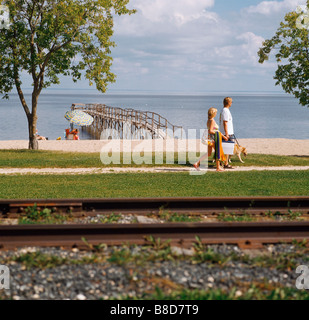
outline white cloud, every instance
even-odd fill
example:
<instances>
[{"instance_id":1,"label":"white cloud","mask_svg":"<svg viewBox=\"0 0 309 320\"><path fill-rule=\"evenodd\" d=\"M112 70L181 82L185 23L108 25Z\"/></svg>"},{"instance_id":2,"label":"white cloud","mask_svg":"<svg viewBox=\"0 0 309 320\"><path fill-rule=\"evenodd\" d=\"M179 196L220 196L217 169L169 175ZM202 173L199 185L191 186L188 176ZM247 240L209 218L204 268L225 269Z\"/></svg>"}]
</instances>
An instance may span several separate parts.
<instances>
[{"instance_id":1,"label":"white cloud","mask_svg":"<svg viewBox=\"0 0 309 320\"><path fill-rule=\"evenodd\" d=\"M115 58L112 60L114 60L113 64L114 66L113 68L116 73L121 72L121 74L128 74L126 75L133 74L138 76L143 75L149 73L149 71L148 67L144 66L143 66L141 62L128 63L124 58Z\"/></svg>"},{"instance_id":2,"label":"white cloud","mask_svg":"<svg viewBox=\"0 0 309 320\"><path fill-rule=\"evenodd\" d=\"M141 0L132 0L130 3L131 7L137 9L137 13L131 16L115 17L116 34L139 36L157 34L161 33L168 34L172 34L180 30L184 30L189 25L193 26L195 23L212 24L218 23L218 15L215 13L208 10L210 8L214 5L214 0Z\"/></svg>"},{"instance_id":3,"label":"white cloud","mask_svg":"<svg viewBox=\"0 0 309 320\"><path fill-rule=\"evenodd\" d=\"M269 15L283 11L287 12L290 11L296 10L297 6L306 4L306 0L286 0L282 1L264 1L255 6L250 6L244 10L248 13L258 13L264 15Z\"/></svg>"},{"instance_id":4,"label":"white cloud","mask_svg":"<svg viewBox=\"0 0 309 320\"><path fill-rule=\"evenodd\" d=\"M254 33L250 32L245 32L237 37L236 39L243 40L244 42L240 47L242 55L243 56L241 60L242 63L249 63L252 65L258 65L258 57L257 53L262 44L265 40L263 37L255 35Z\"/></svg>"},{"instance_id":5,"label":"white cloud","mask_svg":"<svg viewBox=\"0 0 309 320\"><path fill-rule=\"evenodd\" d=\"M216 61L220 65L230 66L245 65L244 67L251 67L259 65L257 53L259 49L264 41L264 38L251 32L245 32L238 35L235 33L233 36L233 44L229 45L222 45L218 44L207 53L212 62Z\"/></svg>"},{"instance_id":6,"label":"white cloud","mask_svg":"<svg viewBox=\"0 0 309 320\"><path fill-rule=\"evenodd\" d=\"M144 17L148 20L152 22L158 22L169 21L177 25L181 25L193 20L195 20L205 16L209 18L210 16L207 14L206 9L212 7L214 4L214 0L179 0L175 1L157 0L132 0L132 5L139 10Z\"/></svg>"}]
</instances>

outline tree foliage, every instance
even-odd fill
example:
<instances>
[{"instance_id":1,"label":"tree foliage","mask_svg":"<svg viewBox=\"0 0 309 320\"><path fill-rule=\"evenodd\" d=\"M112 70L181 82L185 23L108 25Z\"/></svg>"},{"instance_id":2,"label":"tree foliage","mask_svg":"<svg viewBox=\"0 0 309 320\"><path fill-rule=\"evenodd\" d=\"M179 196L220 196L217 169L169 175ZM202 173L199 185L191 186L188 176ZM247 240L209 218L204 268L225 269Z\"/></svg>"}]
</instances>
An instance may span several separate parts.
<instances>
[{"instance_id":1,"label":"tree foliage","mask_svg":"<svg viewBox=\"0 0 309 320\"><path fill-rule=\"evenodd\" d=\"M309 35L308 31L309 27L308 14L304 14L301 12L294 12L287 13L283 22L281 22L276 34L270 39L265 41L262 48L258 52L260 64L269 59L271 52L275 52L275 56L278 66L274 78L276 80L276 85L281 85L285 92L292 94L298 99L300 104L307 107L309 103ZM307 1L307 7L309 10L309 1Z\"/></svg>"},{"instance_id":2,"label":"tree foliage","mask_svg":"<svg viewBox=\"0 0 309 320\"><path fill-rule=\"evenodd\" d=\"M115 76L111 71L112 60L111 49L115 44L111 39L113 32L113 15L133 14L134 10L127 9L128 0L55 0L51 1L39 0L7 0L0 3L9 7L11 24L9 28L0 30L0 93L4 98L8 98L8 94L15 86L27 116L29 125L29 147L33 148L32 140L36 129L38 97L43 89L55 84L59 84L59 75L70 76L74 82L80 80L83 73L91 86L95 84L97 89L102 92L106 92L107 84L115 81ZM21 77L24 72L31 75L33 83L32 101L30 108L23 94Z\"/></svg>"}]
</instances>

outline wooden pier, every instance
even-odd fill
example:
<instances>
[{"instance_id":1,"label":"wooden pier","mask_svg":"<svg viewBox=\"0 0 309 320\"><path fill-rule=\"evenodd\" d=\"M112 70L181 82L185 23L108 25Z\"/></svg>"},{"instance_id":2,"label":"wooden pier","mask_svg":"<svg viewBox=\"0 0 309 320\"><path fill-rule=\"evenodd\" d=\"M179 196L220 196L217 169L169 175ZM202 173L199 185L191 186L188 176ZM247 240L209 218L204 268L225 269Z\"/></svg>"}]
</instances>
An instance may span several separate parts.
<instances>
[{"instance_id":1,"label":"wooden pier","mask_svg":"<svg viewBox=\"0 0 309 320\"><path fill-rule=\"evenodd\" d=\"M86 127L82 127L95 139L99 139L103 140L112 139L155 139L182 138L182 127L171 124L167 119L156 113L147 111L142 111L131 109L126 109L111 107L101 104L72 104L71 110L81 110L90 115L94 118L93 125Z\"/></svg>"}]
</instances>

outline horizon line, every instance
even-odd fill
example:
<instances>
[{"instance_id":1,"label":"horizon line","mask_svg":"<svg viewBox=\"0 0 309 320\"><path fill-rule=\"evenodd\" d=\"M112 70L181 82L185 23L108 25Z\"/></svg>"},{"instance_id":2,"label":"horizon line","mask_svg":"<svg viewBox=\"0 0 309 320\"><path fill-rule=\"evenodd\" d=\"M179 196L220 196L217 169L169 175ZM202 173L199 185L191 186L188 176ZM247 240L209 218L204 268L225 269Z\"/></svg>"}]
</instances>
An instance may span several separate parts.
<instances>
[{"instance_id":1,"label":"horizon line","mask_svg":"<svg viewBox=\"0 0 309 320\"><path fill-rule=\"evenodd\" d=\"M128 89L111 89L106 91L105 93L101 92L94 88L46 88L42 93L49 91L86 91L98 94L106 95L111 94L124 94L128 93L133 94L168 94L191 95L196 95L201 94L199 95L210 94L231 94L231 93L235 94L239 93L240 94L258 93L271 94L282 94L291 95L283 91L275 90L267 90L269 91L261 90L227 90L221 91L217 90L201 91L165 90L151 90L146 89L142 90ZM24 91L32 90L32 87L24 88ZM14 92L10 93L18 94Z\"/></svg>"}]
</instances>

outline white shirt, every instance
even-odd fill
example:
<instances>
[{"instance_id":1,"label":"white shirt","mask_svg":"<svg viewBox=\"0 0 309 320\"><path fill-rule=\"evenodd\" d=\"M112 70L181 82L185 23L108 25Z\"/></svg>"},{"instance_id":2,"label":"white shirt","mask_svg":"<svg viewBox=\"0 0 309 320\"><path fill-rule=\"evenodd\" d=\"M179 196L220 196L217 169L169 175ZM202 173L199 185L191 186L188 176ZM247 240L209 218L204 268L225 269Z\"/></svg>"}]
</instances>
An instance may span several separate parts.
<instances>
[{"instance_id":1,"label":"white shirt","mask_svg":"<svg viewBox=\"0 0 309 320\"><path fill-rule=\"evenodd\" d=\"M223 108L220 115L220 132L224 134L225 136L225 132L224 125L223 121L227 121L227 123L228 135L232 135L234 134L233 123L233 119L230 111L229 108Z\"/></svg>"}]
</instances>

